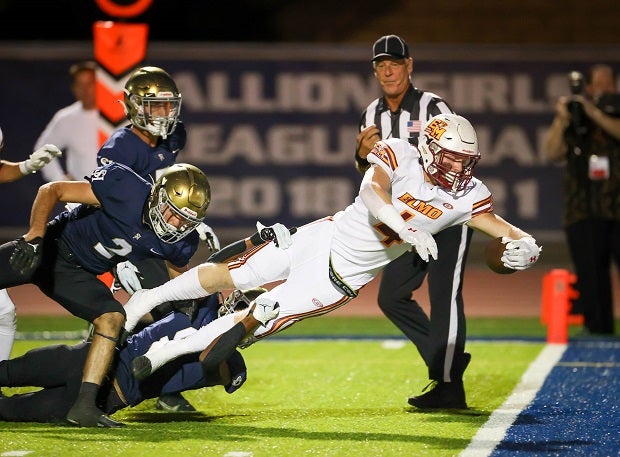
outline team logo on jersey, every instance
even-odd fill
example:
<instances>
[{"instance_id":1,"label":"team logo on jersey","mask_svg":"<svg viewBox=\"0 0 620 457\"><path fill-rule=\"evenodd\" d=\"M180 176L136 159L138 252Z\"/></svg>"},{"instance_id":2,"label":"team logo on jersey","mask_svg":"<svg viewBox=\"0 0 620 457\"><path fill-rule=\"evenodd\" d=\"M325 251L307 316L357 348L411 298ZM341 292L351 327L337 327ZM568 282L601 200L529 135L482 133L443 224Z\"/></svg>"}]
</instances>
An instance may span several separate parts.
<instances>
[{"instance_id":1,"label":"team logo on jersey","mask_svg":"<svg viewBox=\"0 0 620 457\"><path fill-rule=\"evenodd\" d=\"M446 128L448 124L444 121L438 118L434 120L424 130L426 134L436 140L439 140L446 131Z\"/></svg>"},{"instance_id":2,"label":"team logo on jersey","mask_svg":"<svg viewBox=\"0 0 620 457\"><path fill-rule=\"evenodd\" d=\"M378 141L373 147L370 153L377 157L388 166L391 170L395 170L398 165L395 154L389 146L382 141Z\"/></svg>"},{"instance_id":3,"label":"team logo on jersey","mask_svg":"<svg viewBox=\"0 0 620 457\"><path fill-rule=\"evenodd\" d=\"M165 154L160 153L159 152L158 157L161 163L162 162L163 162L165 158L164 155Z\"/></svg>"},{"instance_id":4,"label":"team logo on jersey","mask_svg":"<svg viewBox=\"0 0 620 457\"><path fill-rule=\"evenodd\" d=\"M137 233L132 236L132 239L137 240L138 240L143 236L139 233Z\"/></svg>"},{"instance_id":5,"label":"team logo on jersey","mask_svg":"<svg viewBox=\"0 0 620 457\"><path fill-rule=\"evenodd\" d=\"M434 220L440 217L443 213L443 211L436 207L421 200L415 198L408 193L404 193L404 194L397 198L405 204L417 212L426 216Z\"/></svg>"},{"instance_id":6,"label":"team logo on jersey","mask_svg":"<svg viewBox=\"0 0 620 457\"><path fill-rule=\"evenodd\" d=\"M98 168L94 170L91 177L91 181L102 180L104 180L104 178L107 172L107 170Z\"/></svg>"}]
</instances>

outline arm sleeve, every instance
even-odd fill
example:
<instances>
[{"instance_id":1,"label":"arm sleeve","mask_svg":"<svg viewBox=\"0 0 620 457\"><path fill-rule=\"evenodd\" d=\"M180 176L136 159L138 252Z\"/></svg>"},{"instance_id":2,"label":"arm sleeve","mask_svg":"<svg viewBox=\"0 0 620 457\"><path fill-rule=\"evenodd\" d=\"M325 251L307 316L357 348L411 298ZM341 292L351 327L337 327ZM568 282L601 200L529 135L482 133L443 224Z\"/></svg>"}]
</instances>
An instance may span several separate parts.
<instances>
[{"instance_id":1,"label":"arm sleeve","mask_svg":"<svg viewBox=\"0 0 620 457\"><path fill-rule=\"evenodd\" d=\"M375 218L377 218L379 211L386 203L374 190L372 187L372 180L376 168L373 166L368 169L364 175L360 188L359 194L364 204Z\"/></svg>"}]
</instances>

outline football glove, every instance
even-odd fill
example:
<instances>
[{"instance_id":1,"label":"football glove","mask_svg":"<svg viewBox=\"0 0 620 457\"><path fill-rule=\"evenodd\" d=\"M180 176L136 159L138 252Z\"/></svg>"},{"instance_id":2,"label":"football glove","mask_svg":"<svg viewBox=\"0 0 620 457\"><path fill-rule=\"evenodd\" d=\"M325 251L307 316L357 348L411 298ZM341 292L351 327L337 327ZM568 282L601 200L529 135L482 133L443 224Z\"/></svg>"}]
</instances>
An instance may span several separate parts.
<instances>
[{"instance_id":1,"label":"football glove","mask_svg":"<svg viewBox=\"0 0 620 457\"><path fill-rule=\"evenodd\" d=\"M41 237L37 237L29 241L25 241L24 237L20 237L16 242L14 249L10 257L9 262L14 271L18 272L20 275L28 277L40 266L42 259L42 248L43 240Z\"/></svg>"},{"instance_id":2,"label":"football glove","mask_svg":"<svg viewBox=\"0 0 620 457\"><path fill-rule=\"evenodd\" d=\"M25 175L39 171L53 159L62 155L62 151L53 144L45 144L45 145L33 152L27 160L20 162L19 166L21 173Z\"/></svg>"},{"instance_id":3,"label":"football glove","mask_svg":"<svg viewBox=\"0 0 620 457\"><path fill-rule=\"evenodd\" d=\"M138 268L129 261L124 261L117 264L113 271L114 275L121 285L124 290L131 295L137 290L142 289L141 281L142 277Z\"/></svg>"},{"instance_id":4,"label":"football glove","mask_svg":"<svg viewBox=\"0 0 620 457\"><path fill-rule=\"evenodd\" d=\"M211 252L215 252L219 251L221 247L220 242L217 236L211 227L203 222L196 227L196 231L197 231L201 240L206 243L209 248Z\"/></svg>"},{"instance_id":5,"label":"football glove","mask_svg":"<svg viewBox=\"0 0 620 457\"><path fill-rule=\"evenodd\" d=\"M285 226L283 224L277 223L272 226L267 227L257 221L256 227L261 239L265 242L273 240L276 246L282 249L288 249L292 244L291 231Z\"/></svg>"},{"instance_id":6,"label":"football glove","mask_svg":"<svg viewBox=\"0 0 620 457\"><path fill-rule=\"evenodd\" d=\"M538 259L542 248L537 245L535 239L531 237L524 237L520 239L506 242L506 248L503 253L501 260L506 268L510 268L516 270L525 270L534 264Z\"/></svg>"},{"instance_id":7,"label":"football glove","mask_svg":"<svg viewBox=\"0 0 620 457\"><path fill-rule=\"evenodd\" d=\"M436 260L438 256L438 249L435 241L432 235L428 232L418 229L417 229L410 224L406 222L404 227L398 232L399 237L405 242L411 244L416 250L418 254L425 262L429 262L429 255Z\"/></svg>"}]
</instances>

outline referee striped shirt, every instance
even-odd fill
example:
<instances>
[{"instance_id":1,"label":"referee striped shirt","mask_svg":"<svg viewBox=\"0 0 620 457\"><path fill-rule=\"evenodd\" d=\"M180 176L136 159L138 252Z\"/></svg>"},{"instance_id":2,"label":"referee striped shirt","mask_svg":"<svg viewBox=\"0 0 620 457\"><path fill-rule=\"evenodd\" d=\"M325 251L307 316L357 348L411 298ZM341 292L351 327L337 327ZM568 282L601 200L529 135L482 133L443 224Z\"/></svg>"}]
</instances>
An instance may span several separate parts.
<instances>
[{"instance_id":1,"label":"referee striped shirt","mask_svg":"<svg viewBox=\"0 0 620 457\"><path fill-rule=\"evenodd\" d=\"M369 125L375 124L379 130L382 139L397 138L407 139L413 145L417 146L420 132L423 125L433 116L443 113L454 113L453 109L439 96L431 92L427 92L410 85L397 111L391 112L384 97L377 98L369 104L362 114L359 125L359 132ZM356 151L355 158L360 168L365 170L369 165L367 161L358 156Z\"/></svg>"}]
</instances>

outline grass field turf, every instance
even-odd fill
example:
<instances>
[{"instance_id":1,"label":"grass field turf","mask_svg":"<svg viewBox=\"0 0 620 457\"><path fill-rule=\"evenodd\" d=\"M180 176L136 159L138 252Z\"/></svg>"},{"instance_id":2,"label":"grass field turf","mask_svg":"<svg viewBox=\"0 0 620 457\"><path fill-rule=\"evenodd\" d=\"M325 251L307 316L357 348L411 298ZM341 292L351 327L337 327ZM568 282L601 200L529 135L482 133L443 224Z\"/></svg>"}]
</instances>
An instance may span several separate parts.
<instances>
[{"instance_id":1,"label":"grass field turf","mask_svg":"<svg viewBox=\"0 0 620 457\"><path fill-rule=\"evenodd\" d=\"M474 357L465 378L469 407L467 411L422 413L408 407L406 400L410 395L419 393L428 382L426 370L413 346L402 341L362 340L358 341L338 340L298 341L272 338L272 342L262 342L243 351L248 367L248 380L245 386L233 395L226 394L221 387L189 392L185 396L199 409L198 413L166 413L155 410L155 400L148 400L136 407L117 412L113 417L128 424L126 429L84 429L34 423L0 423L0 455L60 456L69 455L109 456L196 455L236 457L283 456L452 456L465 448L477 430L512 391L524 371L543 346L544 329L535 319L515 320L484 320L472 319L469 330L481 336L524 334L534 338L535 342L499 341L472 341L466 347ZM281 333L282 337L319 335L400 336L392 324L381 318L322 318L307 320ZM51 318L22 317L18 319L18 331L23 332L46 330L78 330L84 328L83 322L73 317ZM14 356L34 347L52 342L18 341L14 348ZM10 395L20 389L5 389Z\"/></svg>"},{"instance_id":2,"label":"grass field turf","mask_svg":"<svg viewBox=\"0 0 620 457\"><path fill-rule=\"evenodd\" d=\"M187 392L186 397L201 412L185 414L164 413L154 409L154 400L117 412L113 417L128 424L126 429L83 429L32 423L0 423L0 452L32 451L31 455L147 456L198 455L240 457L317 455L322 456L439 456L458 455L492 411L503 402L542 347L542 343L492 342L475 342L467 346L474 358L465 378L470 409L466 411L425 413L415 412L407 406L406 400L411 394L419 392L427 382L426 373L413 349L408 346L384 344L380 341L339 341L274 342L257 344L244 351L249 375L246 385L234 395L226 394L221 387ZM16 354L41 343L17 342ZM9 394L18 389L6 389Z\"/></svg>"}]
</instances>

